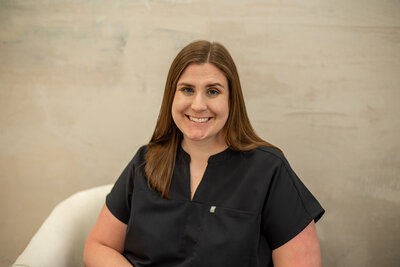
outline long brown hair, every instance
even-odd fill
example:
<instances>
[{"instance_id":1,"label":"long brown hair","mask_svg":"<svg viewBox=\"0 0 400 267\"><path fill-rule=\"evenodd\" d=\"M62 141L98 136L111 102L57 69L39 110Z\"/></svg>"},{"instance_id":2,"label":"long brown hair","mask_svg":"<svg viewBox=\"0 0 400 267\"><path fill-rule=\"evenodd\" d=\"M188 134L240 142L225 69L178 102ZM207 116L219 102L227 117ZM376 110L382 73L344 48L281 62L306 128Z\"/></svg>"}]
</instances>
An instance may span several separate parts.
<instances>
[{"instance_id":1,"label":"long brown hair","mask_svg":"<svg viewBox=\"0 0 400 267\"><path fill-rule=\"evenodd\" d=\"M225 47L216 42L211 43L207 41L201 40L189 44L180 51L172 63L168 74L159 115L153 135L148 145L148 151L145 157L146 162L145 169L149 186L157 190L163 198L168 198L170 184L175 163L177 149L182 140L183 136L175 124L172 118L171 109L175 93L178 80L186 67L191 64L212 63L222 71L227 78L229 87L229 114L228 119L224 128L225 132L225 139L226 143L232 150L247 151L260 146L274 146L263 140L257 135L252 127L247 114L238 74L234 61Z\"/></svg>"}]
</instances>

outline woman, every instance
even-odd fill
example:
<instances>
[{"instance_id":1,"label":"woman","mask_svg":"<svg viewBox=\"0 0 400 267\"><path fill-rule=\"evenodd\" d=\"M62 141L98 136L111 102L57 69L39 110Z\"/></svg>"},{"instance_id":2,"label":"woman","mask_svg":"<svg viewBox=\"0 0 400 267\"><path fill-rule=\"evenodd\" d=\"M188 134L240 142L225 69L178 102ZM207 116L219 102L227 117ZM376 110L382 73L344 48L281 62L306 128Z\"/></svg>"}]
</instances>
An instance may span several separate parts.
<instances>
[{"instance_id":1,"label":"woman","mask_svg":"<svg viewBox=\"0 0 400 267\"><path fill-rule=\"evenodd\" d=\"M187 45L177 56L169 69L162 105L154 133L148 145L141 147L116 182L86 243L84 257L85 266L216 266L321 266L320 249L314 222L325 212L318 202L300 181L279 149L264 141L256 135L250 124L246 111L237 70L229 53L221 44L204 41L198 41Z\"/></svg>"}]
</instances>

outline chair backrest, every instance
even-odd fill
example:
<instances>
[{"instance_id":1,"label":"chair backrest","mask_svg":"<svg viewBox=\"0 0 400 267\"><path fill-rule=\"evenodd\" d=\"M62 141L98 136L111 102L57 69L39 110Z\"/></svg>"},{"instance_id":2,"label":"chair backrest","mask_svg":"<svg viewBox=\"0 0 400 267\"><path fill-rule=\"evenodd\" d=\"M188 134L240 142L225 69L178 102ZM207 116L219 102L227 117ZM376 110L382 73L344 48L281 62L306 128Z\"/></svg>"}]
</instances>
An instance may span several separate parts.
<instances>
[{"instance_id":1,"label":"chair backrest","mask_svg":"<svg viewBox=\"0 0 400 267\"><path fill-rule=\"evenodd\" d=\"M57 205L39 229L25 249L12 266L15 267L19 266L40 267L53 267L84 266L82 260L84 244L105 202L105 196L111 189L113 185L106 185L79 192L66 199Z\"/></svg>"}]
</instances>

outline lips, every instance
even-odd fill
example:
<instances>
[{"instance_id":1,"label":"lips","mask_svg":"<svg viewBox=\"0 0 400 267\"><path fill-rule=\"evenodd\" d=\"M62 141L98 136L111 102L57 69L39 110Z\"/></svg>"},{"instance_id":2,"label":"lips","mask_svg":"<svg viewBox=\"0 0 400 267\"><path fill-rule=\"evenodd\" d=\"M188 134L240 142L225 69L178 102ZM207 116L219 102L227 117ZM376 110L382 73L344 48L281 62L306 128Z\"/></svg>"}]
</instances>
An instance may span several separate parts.
<instances>
[{"instance_id":1,"label":"lips","mask_svg":"<svg viewBox=\"0 0 400 267\"><path fill-rule=\"evenodd\" d=\"M193 121L193 122L204 123L210 120L212 118L208 117L199 118L201 117L195 117L187 115L187 116L189 119L189 120Z\"/></svg>"}]
</instances>

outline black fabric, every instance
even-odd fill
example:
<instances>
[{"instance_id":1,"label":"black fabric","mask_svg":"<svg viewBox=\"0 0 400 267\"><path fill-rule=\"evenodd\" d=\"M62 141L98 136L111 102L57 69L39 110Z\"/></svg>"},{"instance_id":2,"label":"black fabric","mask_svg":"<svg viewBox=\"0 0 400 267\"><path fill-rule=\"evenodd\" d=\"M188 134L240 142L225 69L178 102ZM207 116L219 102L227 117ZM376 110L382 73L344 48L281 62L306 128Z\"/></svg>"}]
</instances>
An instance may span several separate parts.
<instances>
[{"instance_id":1,"label":"black fabric","mask_svg":"<svg viewBox=\"0 0 400 267\"><path fill-rule=\"evenodd\" d=\"M324 212L323 208L298 178L281 152L273 148L263 147L246 152L233 151L229 148L209 158L206 170L192 200L190 198L190 157L182 148L178 149L176 164L171 182L169 200L161 198L157 192L148 188L144 168L144 158L147 148L142 146L120 176L106 200L106 205L113 215L127 225L124 255L135 267L147 266L174 267L194 266L199 267L272 266L272 250L284 244L298 234L313 220L318 221Z\"/></svg>"}]
</instances>

